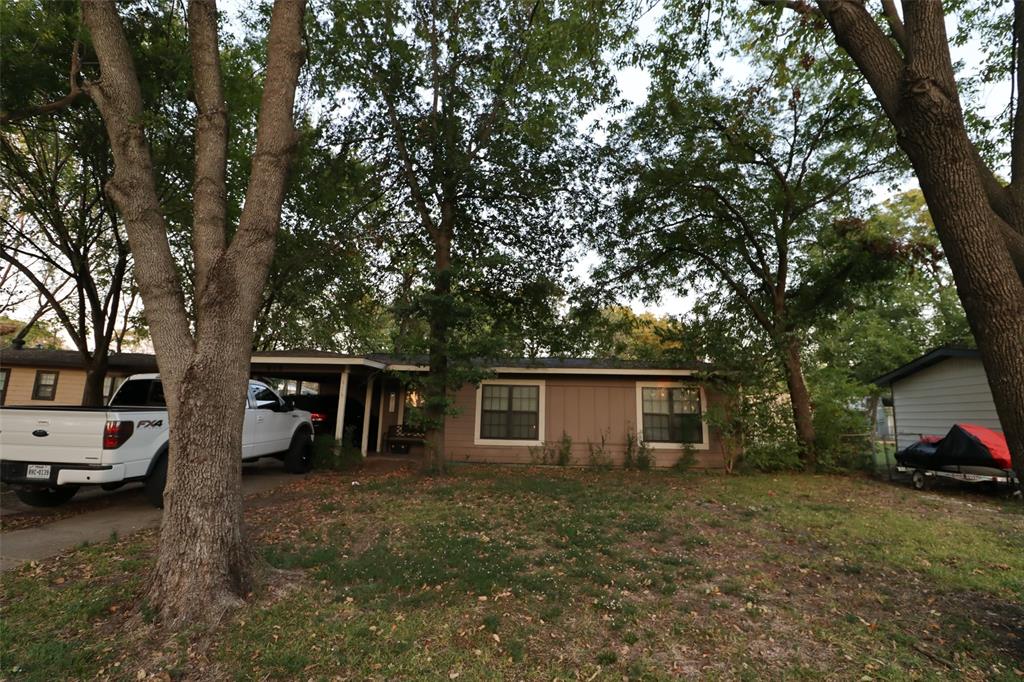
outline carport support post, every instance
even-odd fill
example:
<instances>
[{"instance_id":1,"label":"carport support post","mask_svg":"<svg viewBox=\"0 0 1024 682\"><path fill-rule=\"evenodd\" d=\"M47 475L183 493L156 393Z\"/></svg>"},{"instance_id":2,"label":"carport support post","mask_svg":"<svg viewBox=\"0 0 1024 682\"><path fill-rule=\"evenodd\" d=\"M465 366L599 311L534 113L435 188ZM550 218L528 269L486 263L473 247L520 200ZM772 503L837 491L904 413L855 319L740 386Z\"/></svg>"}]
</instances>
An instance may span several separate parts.
<instances>
[{"instance_id":1,"label":"carport support post","mask_svg":"<svg viewBox=\"0 0 1024 682\"><path fill-rule=\"evenodd\" d=\"M339 396L337 410L335 439L340 442L342 438L344 426L345 406L347 398L347 394L349 374L349 368L345 367L340 377Z\"/></svg>"},{"instance_id":2,"label":"carport support post","mask_svg":"<svg viewBox=\"0 0 1024 682\"><path fill-rule=\"evenodd\" d=\"M376 376L371 376L367 381L364 403L364 409L362 433L361 444L361 453L364 458L368 455L369 426L371 414L373 389L376 380Z\"/></svg>"}]
</instances>

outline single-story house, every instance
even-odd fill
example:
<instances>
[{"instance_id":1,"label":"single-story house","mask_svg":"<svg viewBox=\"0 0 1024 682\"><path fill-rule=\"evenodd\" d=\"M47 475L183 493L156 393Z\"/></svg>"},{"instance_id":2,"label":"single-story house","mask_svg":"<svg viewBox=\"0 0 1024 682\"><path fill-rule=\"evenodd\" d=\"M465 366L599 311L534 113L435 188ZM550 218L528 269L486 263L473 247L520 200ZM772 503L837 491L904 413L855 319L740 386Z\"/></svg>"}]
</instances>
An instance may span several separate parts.
<instances>
[{"instance_id":1,"label":"single-story house","mask_svg":"<svg viewBox=\"0 0 1024 682\"><path fill-rule=\"evenodd\" d=\"M701 362L669 367L640 362L570 358L533 358L495 361L480 365L487 375L479 384L467 383L453 393L453 409L445 424L446 453L453 461L525 464L537 461L544 446L552 447L566 436L571 440L572 463L587 464L593 448L603 447L603 455L613 463L622 463L630 436L642 441L651 449L655 466L672 467L684 453L693 452L698 468L721 468L724 464L721 437L706 419L708 407L720 399L698 376L710 369ZM425 361L378 354L353 355L311 350L256 352L252 358L252 375L271 381L283 395L291 395L299 407L318 413L321 429L360 448L364 455L411 449L414 455L423 452L409 421L419 401L417 378L428 371ZM80 404L84 375L79 355L72 351L4 349L0 354L0 371L10 378L4 404ZM156 370L152 354L114 354L110 358L112 386L126 374ZM39 373L44 372L43 384L54 383L56 388L41 394L30 387L40 382Z\"/></svg>"},{"instance_id":2,"label":"single-story house","mask_svg":"<svg viewBox=\"0 0 1024 682\"><path fill-rule=\"evenodd\" d=\"M923 435L945 435L955 423L972 423L1002 432L1002 429L979 351L971 348L947 346L938 348L874 380L875 385L889 388L894 420L896 447L902 449L914 443Z\"/></svg>"}]
</instances>

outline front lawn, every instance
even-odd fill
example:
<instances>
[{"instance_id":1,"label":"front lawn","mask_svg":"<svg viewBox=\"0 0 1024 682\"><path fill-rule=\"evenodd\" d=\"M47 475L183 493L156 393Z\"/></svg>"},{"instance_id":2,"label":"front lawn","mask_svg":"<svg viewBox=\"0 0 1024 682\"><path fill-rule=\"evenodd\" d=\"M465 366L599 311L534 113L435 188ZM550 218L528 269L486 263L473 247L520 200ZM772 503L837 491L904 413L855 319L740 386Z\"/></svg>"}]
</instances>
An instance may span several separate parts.
<instances>
[{"instance_id":1,"label":"front lawn","mask_svg":"<svg viewBox=\"0 0 1024 682\"><path fill-rule=\"evenodd\" d=\"M80 550L2 578L0 679L124 678L158 679L675 679L681 677L740 679L1024 679L1024 517L1018 504L952 494L921 493L864 479L802 475L736 477L650 473L461 467L447 480L403 474L361 478L325 473L257 500L247 516L268 563L277 568L267 587L217 632L204 637L163 637L136 605L156 537L152 532Z\"/></svg>"}]
</instances>

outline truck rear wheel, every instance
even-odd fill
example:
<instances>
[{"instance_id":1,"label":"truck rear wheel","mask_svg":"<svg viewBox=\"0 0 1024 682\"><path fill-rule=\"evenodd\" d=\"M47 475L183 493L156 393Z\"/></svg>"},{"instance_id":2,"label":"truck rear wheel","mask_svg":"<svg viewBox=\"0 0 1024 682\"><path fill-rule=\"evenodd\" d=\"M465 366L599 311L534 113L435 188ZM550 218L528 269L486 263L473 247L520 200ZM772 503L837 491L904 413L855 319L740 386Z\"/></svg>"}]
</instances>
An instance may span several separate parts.
<instances>
[{"instance_id":1,"label":"truck rear wheel","mask_svg":"<svg viewBox=\"0 0 1024 682\"><path fill-rule=\"evenodd\" d=\"M147 500L154 506L158 508L163 508L163 495L166 484L168 464L168 459L166 454L161 456L144 484L144 490Z\"/></svg>"},{"instance_id":2,"label":"truck rear wheel","mask_svg":"<svg viewBox=\"0 0 1024 682\"><path fill-rule=\"evenodd\" d=\"M16 489L15 492L19 500L25 504L35 507L53 507L58 506L67 502L77 493L79 486L61 486L56 488L36 489Z\"/></svg>"},{"instance_id":3,"label":"truck rear wheel","mask_svg":"<svg viewBox=\"0 0 1024 682\"><path fill-rule=\"evenodd\" d=\"M288 473L299 474L308 472L312 467L312 445L309 432L305 430L301 430L293 435L289 448L284 457L284 468Z\"/></svg>"}]
</instances>

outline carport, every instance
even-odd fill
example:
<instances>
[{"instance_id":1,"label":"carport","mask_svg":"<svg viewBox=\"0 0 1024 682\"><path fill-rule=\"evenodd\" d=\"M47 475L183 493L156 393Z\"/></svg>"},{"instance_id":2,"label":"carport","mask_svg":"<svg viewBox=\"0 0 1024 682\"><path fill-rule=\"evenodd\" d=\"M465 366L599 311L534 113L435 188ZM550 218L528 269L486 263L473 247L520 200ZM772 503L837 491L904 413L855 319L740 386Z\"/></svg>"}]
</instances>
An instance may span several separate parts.
<instances>
[{"instance_id":1,"label":"carport","mask_svg":"<svg viewBox=\"0 0 1024 682\"><path fill-rule=\"evenodd\" d=\"M404 403L403 381L388 373L389 366L388 359L311 350L307 351L273 351L256 353L251 358L251 376L296 383L289 385L316 384L316 404L321 406L318 410L329 411L328 421L333 421L333 435L340 441L348 432L363 455L383 452L386 429L401 422ZM419 367L403 366L402 370L417 370ZM299 396L308 401L314 398Z\"/></svg>"}]
</instances>

